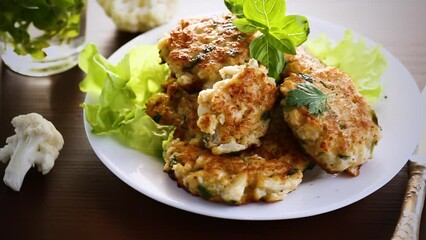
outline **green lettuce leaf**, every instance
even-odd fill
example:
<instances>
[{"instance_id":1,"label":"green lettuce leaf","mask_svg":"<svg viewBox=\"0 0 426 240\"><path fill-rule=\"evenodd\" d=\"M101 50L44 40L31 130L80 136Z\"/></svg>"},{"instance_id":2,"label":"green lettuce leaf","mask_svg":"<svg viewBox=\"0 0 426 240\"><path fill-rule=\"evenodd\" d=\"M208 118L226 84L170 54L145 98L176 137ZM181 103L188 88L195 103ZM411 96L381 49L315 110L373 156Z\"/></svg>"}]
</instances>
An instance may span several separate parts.
<instances>
[{"instance_id":1,"label":"green lettuce leaf","mask_svg":"<svg viewBox=\"0 0 426 240\"><path fill-rule=\"evenodd\" d=\"M162 145L168 140L174 129L172 126L166 126L158 124L149 117L145 112L145 103L150 97L161 90L161 84L166 80L170 73L168 66L160 63L157 46L143 45L132 48L120 62L116 65L109 63L98 51L95 45L89 43L79 55L79 66L87 75L80 84L80 90L88 93L97 100L92 103L90 102L81 104L85 111L87 120L92 127L92 133L99 135L113 135L125 145L143 152L150 155L160 157L162 156Z\"/></svg>"},{"instance_id":2,"label":"green lettuce leaf","mask_svg":"<svg viewBox=\"0 0 426 240\"><path fill-rule=\"evenodd\" d=\"M307 41L306 46L308 50L325 64L329 66L335 66L350 76L357 87L359 92L371 103L376 102L380 97L382 90L382 86L379 79L386 69L387 65L386 59L381 52L381 46L371 47L367 46L362 39L355 41L353 32L346 30L343 39L338 44L334 46L326 35L321 35L316 39Z\"/></svg>"}]
</instances>

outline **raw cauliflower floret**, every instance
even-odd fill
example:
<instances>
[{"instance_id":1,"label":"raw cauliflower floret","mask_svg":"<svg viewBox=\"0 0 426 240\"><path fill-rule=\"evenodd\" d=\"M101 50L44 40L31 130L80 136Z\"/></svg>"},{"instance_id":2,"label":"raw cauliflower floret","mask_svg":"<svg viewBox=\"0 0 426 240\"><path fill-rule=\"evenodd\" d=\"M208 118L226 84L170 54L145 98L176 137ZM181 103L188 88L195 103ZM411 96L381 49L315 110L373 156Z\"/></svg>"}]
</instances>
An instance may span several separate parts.
<instances>
[{"instance_id":1,"label":"raw cauliflower floret","mask_svg":"<svg viewBox=\"0 0 426 240\"><path fill-rule=\"evenodd\" d=\"M263 66L259 66L256 60L252 59L247 64L236 66L223 67L220 71L223 80L214 84L212 89L203 90L199 93L198 100L198 114L199 118L197 124L203 133L206 147L210 148L214 154L221 154L241 151L253 145L260 146L260 138L265 134L268 128L270 113L277 97L277 92L274 79L267 76L267 69Z\"/></svg>"},{"instance_id":2,"label":"raw cauliflower floret","mask_svg":"<svg viewBox=\"0 0 426 240\"><path fill-rule=\"evenodd\" d=\"M165 23L170 20L177 7L177 0L98 0L98 2L103 8L108 16L110 16L120 30L131 32L140 32L145 31Z\"/></svg>"},{"instance_id":3,"label":"raw cauliflower floret","mask_svg":"<svg viewBox=\"0 0 426 240\"><path fill-rule=\"evenodd\" d=\"M14 190L19 191L22 185L25 175L32 166L37 165L38 169L42 174L46 174L52 169L61 149L62 149L64 142L62 135L57 130L51 122L45 119L40 115L36 113L31 113L24 115L20 115L12 119L12 124L15 128L15 135L8 137L6 140L7 145L0 149L0 162L7 163L10 159L10 161L5 171L4 183Z\"/></svg>"}]
</instances>

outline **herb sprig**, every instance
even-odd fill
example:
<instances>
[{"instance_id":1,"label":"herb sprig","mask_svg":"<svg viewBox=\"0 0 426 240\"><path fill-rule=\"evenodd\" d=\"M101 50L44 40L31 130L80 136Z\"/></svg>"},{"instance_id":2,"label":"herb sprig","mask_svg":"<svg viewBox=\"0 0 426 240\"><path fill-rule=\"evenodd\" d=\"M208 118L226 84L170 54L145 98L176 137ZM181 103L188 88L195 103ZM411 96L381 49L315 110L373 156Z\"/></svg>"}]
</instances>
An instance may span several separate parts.
<instances>
[{"instance_id":1,"label":"herb sprig","mask_svg":"<svg viewBox=\"0 0 426 240\"><path fill-rule=\"evenodd\" d=\"M283 53L296 54L296 47L306 41L309 34L309 24L306 17L298 15L285 15L286 7L285 0L225 0L225 4L229 10L239 18L232 22L240 31L249 34L259 31L261 33L254 38L250 45L250 56L269 68L269 76L278 80L281 72L285 65Z\"/></svg>"},{"instance_id":2,"label":"herb sprig","mask_svg":"<svg viewBox=\"0 0 426 240\"><path fill-rule=\"evenodd\" d=\"M31 1L25 0L0 0L0 39L6 43L10 44L14 47L14 51L19 55L25 55L30 54L34 59L43 59L47 54L42 50L49 46L49 40L55 37L60 42L64 42L79 35L81 13L87 0L35 0ZM30 36L29 31L30 27L35 27L41 32L41 36L35 37Z\"/></svg>"},{"instance_id":3,"label":"herb sprig","mask_svg":"<svg viewBox=\"0 0 426 240\"><path fill-rule=\"evenodd\" d=\"M285 107L295 107L299 108L303 107L307 107L309 113L316 116L322 115L327 109L327 100L329 96L323 93L310 82L305 82L297 84L297 88L293 90L288 93Z\"/></svg>"}]
</instances>

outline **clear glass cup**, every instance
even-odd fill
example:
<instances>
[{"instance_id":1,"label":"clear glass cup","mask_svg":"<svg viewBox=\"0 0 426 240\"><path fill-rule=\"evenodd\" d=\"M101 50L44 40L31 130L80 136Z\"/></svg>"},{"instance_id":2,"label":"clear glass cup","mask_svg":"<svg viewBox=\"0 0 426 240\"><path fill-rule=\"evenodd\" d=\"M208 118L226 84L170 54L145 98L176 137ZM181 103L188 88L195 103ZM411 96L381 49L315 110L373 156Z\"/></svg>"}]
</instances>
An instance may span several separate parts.
<instances>
[{"instance_id":1,"label":"clear glass cup","mask_svg":"<svg viewBox=\"0 0 426 240\"><path fill-rule=\"evenodd\" d=\"M54 37L48 40L49 46L43 49L46 55L44 58L40 59L33 58L30 54L22 55L18 55L14 50L14 46L0 36L0 51L1 57L5 65L12 70L20 74L29 76L38 77L48 76L63 72L73 67L77 64L79 52L84 48L85 42L86 15L87 7L87 0L83 0L84 6L81 11L79 21L79 28L78 35L65 40ZM31 39L35 39L43 35L43 31L35 27L31 24L27 31Z\"/></svg>"}]
</instances>

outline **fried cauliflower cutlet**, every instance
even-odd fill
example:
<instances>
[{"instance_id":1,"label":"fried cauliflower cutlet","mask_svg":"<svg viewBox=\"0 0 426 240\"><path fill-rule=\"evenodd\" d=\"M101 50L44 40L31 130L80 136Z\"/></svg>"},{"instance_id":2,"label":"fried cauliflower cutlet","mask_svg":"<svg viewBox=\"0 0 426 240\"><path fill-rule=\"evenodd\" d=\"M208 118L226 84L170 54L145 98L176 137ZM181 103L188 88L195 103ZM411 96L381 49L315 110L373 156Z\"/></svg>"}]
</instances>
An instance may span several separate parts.
<instances>
[{"instance_id":1,"label":"fried cauliflower cutlet","mask_svg":"<svg viewBox=\"0 0 426 240\"><path fill-rule=\"evenodd\" d=\"M310 54L310 52L306 50L303 46L301 46L296 49L297 53L296 55L286 54L285 55L285 59L286 63L284 71L285 76L288 76L289 73L297 73L308 74L312 72L326 67L325 65L320 62L320 60Z\"/></svg>"},{"instance_id":2,"label":"fried cauliflower cutlet","mask_svg":"<svg viewBox=\"0 0 426 240\"><path fill-rule=\"evenodd\" d=\"M175 79L170 79L162 85L165 89L165 93L159 93L151 97L146 104L146 113L158 123L165 125L172 125L176 127L174 134L174 138L179 138L185 141L188 141L194 144L202 144L202 133L196 123L198 118L197 111L198 106L197 101L198 93L191 94L185 91L180 85L176 83Z\"/></svg>"},{"instance_id":3,"label":"fried cauliflower cutlet","mask_svg":"<svg viewBox=\"0 0 426 240\"><path fill-rule=\"evenodd\" d=\"M201 130L205 134L203 138L207 147L211 149L213 154L221 154L240 151L245 149L252 145L260 146L260 139L267 131L269 122L269 118L265 118L265 114L271 111L275 103L277 96L277 92L275 80L267 76L267 69L263 66L259 66L256 60L252 59L246 65L224 67L220 72L224 80L216 82L211 89L204 90L199 93L198 100L198 113L199 117L197 124Z\"/></svg>"},{"instance_id":4,"label":"fried cauliflower cutlet","mask_svg":"<svg viewBox=\"0 0 426 240\"><path fill-rule=\"evenodd\" d=\"M267 76L268 70L263 66L259 66L256 60L250 59L249 46L253 36L240 32L231 22L236 18L231 13L207 18L182 19L178 26L159 41L160 57L170 66L171 76L163 85L165 92L154 95L146 104L146 113L159 123L176 127L173 138L165 147L163 156L165 161L163 169L181 187L193 195L201 197L210 201L238 205L261 201L270 202L280 201L302 182L303 172L314 162L329 173L345 172L354 176L358 176L360 166L372 157L373 149L381 137L381 131L372 108L357 90L349 76L333 67L327 67L302 47L297 48L297 55L285 55L286 65L282 75L286 78L280 87L276 86L275 80ZM322 114L312 115L306 107L292 107L286 105L288 94L307 81L327 95L327 109Z\"/></svg>"},{"instance_id":5,"label":"fried cauliflower cutlet","mask_svg":"<svg viewBox=\"0 0 426 240\"><path fill-rule=\"evenodd\" d=\"M284 121L282 108L277 104L271 112L267 114L270 119L269 127L264 137L261 139L262 143L259 147L253 147L244 151L242 154L247 154L251 155L255 154L266 159L279 159L292 166L293 170L298 169L303 171L308 168L313 166L312 163L312 159L303 149L289 127Z\"/></svg>"},{"instance_id":6,"label":"fried cauliflower cutlet","mask_svg":"<svg viewBox=\"0 0 426 240\"><path fill-rule=\"evenodd\" d=\"M278 105L266 115L271 119L270 126L262 141L262 145L258 147L252 147L241 152L230 155L216 155L202 146L178 139L174 139L166 148L164 156L165 162L164 171L177 181L178 185L193 195L202 197L210 201L238 205L260 201L271 202L280 201L290 192L296 189L302 180L303 172L310 163L311 159L300 146L291 131L283 120L281 110Z\"/></svg>"},{"instance_id":7,"label":"fried cauliflower cutlet","mask_svg":"<svg viewBox=\"0 0 426 240\"><path fill-rule=\"evenodd\" d=\"M280 159L265 159L257 155L213 155L210 150L176 139L168 144L164 157L166 163L164 167L164 171L177 181L178 185L193 195L201 197L210 201L238 205L259 201L272 202L280 201L290 192L294 190L301 183L303 174L301 170L292 168L287 162Z\"/></svg>"},{"instance_id":8,"label":"fried cauliflower cutlet","mask_svg":"<svg viewBox=\"0 0 426 240\"><path fill-rule=\"evenodd\" d=\"M369 104L365 99L357 90L350 77L346 74L334 67L324 67L317 70L313 67L309 74L291 73L284 81L279 90L285 95L281 105L285 106L288 93L297 88L299 83L303 83L310 80L314 86L325 94L329 96L327 100L327 110L321 115L316 116L309 113L306 107L285 109L284 113L284 118L305 150L312 156L316 163L329 173L336 173L345 172L354 176L358 176L360 166L372 157L373 150L381 136L381 130L378 124L376 115Z\"/></svg>"},{"instance_id":9,"label":"fried cauliflower cutlet","mask_svg":"<svg viewBox=\"0 0 426 240\"><path fill-rule=\"evenodd\" d=\"M250 58L249 45L253 36L240 32L231 22L235 20L235 16L231 14L224 14L210 17L205 17L185 19L180 20L179 25L168 33L164 38L159 41L158 46L160 50L160 56L169 66L172 72L176 77L178 83L190 92L196 92L202 89L210 88L213 84L221 79L219 70L225 66L245 64Z\"/></svg>"}]
</instances>

